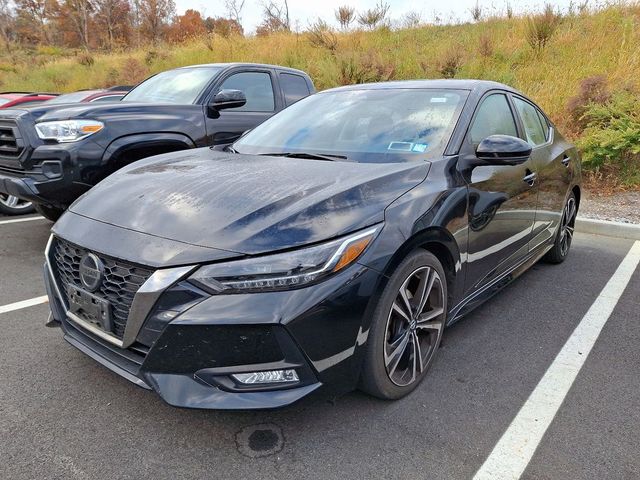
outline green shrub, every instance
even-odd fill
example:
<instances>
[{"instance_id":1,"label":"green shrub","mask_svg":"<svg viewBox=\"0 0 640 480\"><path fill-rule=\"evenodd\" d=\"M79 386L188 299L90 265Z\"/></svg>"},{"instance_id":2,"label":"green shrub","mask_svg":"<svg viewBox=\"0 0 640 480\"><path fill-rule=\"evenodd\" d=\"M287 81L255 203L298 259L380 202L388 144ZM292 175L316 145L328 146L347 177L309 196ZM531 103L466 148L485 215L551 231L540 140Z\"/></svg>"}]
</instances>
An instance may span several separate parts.
<instances>
[{"instance_id":1,"label":"green shrub","mask_svg":"<svg viewBox=\"0 0 640 480\"><path fill-rule=\"evenodd\" d=\"M633 186L640 185L640 98L636 95L626 91L613 94L609 100L602 104L592 103L587 107L583 117L587 125L579 141L578 145L582 152L583 162L587 169L599 171L608 170L618 173L620 184L627 186Z\"/></svg>"}]
</instances>

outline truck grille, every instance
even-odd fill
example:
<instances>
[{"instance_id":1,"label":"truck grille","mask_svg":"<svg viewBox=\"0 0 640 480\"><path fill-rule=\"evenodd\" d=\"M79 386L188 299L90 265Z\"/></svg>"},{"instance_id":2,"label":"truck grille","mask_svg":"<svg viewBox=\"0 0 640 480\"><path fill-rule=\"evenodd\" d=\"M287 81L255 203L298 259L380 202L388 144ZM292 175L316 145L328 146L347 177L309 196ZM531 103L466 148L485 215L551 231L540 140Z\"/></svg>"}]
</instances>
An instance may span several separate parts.
<instances>
[{"instance_id":1,"label":"truck grille","mask_svg":"<svg viewBox=\"0 0 640 480\"><path fill-rule=\"evenodd\" d=\"M123 337L129 313L135 294L147 279L152 275L153 271L149 269L120 260L105 256L96 252L92 252L104 263L104 279L95 294L111 303L113 322L113 334L120 339ZM69 302L69 284L84 289L80 277L80 260L90 251L56 238L52 249L53 255L52 261L57 282L62 288Z\"/></svg>"},{"instance_id":2,"label":"truck grille","mask_svg":"<svg viewBox=\"0 0 640 480\"><path fill-rule=\"evenodd\" d=\"M18 131L18 128L15 122L10 120L0 120L0 156L4 157L15 158L19 157L24 149L23 143Z\"/></svg>"}]
</instances>

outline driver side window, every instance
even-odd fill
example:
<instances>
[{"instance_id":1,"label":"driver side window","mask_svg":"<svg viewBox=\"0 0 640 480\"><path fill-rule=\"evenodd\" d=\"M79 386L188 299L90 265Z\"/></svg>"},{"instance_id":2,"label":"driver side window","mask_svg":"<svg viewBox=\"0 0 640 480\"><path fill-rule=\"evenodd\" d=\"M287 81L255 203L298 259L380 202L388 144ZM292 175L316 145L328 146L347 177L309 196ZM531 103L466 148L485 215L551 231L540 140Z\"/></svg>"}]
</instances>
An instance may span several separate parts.
<instances>
[{"instance_id":1,"label":"driver side window","mask_svg":"<svg viewBox=\"0 0 640 480\"><path fill-rule=\"evenodd\" d=\"M479 144L482 140L489 136L498 134L518 137L515 121L507 99L504 94L492 94L483 100L478 109L477 113L470 130L470 138L474 146Z\"/></svg>"},{"instance_id":2,"label":"driver side window","mask_svg":"<svg viewBox=\"0 0 640 480\"><path fill-rule=\"evenodd\" d=\"M271 77L267 72L241 72L232 75L222 83L221 89L231 89L243 91L247 99L244 106L233 109L233 111L270 112L274 111L275 107L275 102Z\"/></svg>"}]
</instances>

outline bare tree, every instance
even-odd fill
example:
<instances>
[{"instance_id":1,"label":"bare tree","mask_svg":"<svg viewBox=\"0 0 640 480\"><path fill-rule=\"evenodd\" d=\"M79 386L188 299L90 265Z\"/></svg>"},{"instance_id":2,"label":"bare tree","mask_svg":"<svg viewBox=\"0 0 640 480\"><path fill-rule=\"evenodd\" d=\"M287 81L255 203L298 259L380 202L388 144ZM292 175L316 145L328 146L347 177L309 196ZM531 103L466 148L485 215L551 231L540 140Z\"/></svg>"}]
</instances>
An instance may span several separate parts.
<instances>
[{"instance_id":1,"label":"bare tree","mask_svg":"<svg viewBox=\"0 0 640 480\"><path fill-rule=\"evenodd\" d=\"M225 0L224 4L227 11L228 17L232 20L234 20L237 24L241 25L242 21L242 17L241 16L244 5L246 0Z\"/></svg>"},{"instance_id":2,"label":"bare tree","mask_svg":"<svg viewBox=\"0 0 640 480\"><path fill-rule=\"evenodd\" d=\"M359 14L357 20L360 25L368 28L372 30L379 26L383 25L385 21L391 5L380 0L378 4L373 8L365 11Z\"/></svg>"},{"instance_id":3,"label":"bare tree","mask_svg":"<svg viewBox=\"0 0 640 480\"><path fill-rule=\"evenodd\" d=\"M67 17L74 29L82 46L85 50L89 50L89 25L94 8L93 0L65 0L61 7L61 14Z\"/></svg>"},{"instance_id":4,"label":"bare tree","mask_svg":"<svg viewBox=\"0 0 640 480\"><path fill-rule=\"evenodd\" d=\"M478 1L476 1L476 3L470 10L470 12L474 21L479 22L481 19L483 14L483 10Z\"/></svg>"},{"instance_id":5,"label":"bare tree","mask_svg":"<svg viewBox=\"0 0 640 480\"><path fill-rule=\"evenodd\" d=\"M401 26L408 29L415 28L419 27L422 23L422 17L420 13L415 11L410 11L403 16L401 20Z\"/></svg>"},{"instance_id":6,"label":"bare tree","mask_svg":"<svg viewBox=\"0 0 640 480\"><path fill-rule=\"evenodd\" d=\"M284 0L282 4L274 0L272 0L268 3L263 3L263 15L264 17L262 23L257 27L256 32L257 35L268 35L268 34L280 31L291 32L291 26L289 13L288 0Z\"/></svg>"},{"instance_id":7,"label":"bare tree","mask_svg":"<svg viewBox=\"0 0 640 480\"><path fill-rule=\"evenodd\" d=\"M340 26L343 30L347 30L351 24L355 19L355 8L345 5L337 8L334 12L336 20L339 22Z\"/></svg>"}]
</instances>

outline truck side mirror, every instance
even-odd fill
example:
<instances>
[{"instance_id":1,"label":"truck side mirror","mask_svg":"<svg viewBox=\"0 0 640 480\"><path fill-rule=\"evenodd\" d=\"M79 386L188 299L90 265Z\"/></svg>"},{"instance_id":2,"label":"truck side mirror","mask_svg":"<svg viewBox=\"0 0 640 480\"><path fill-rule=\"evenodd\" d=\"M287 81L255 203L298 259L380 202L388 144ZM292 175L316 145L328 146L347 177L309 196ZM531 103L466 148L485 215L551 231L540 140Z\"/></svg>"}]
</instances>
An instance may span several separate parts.
<instances>
[{"instance_id":1,"label":"truck side mirror","mask_svg":"<svg viewBox=\"0 0 640 480\"><path fill-rule=\"evenodd\" d=\"M225 109L236 108L246 105L246 97L243 91L238 90L224 89L216 94L209 105L210 108L217 111Z\"/></svg>"}]
</instances>

